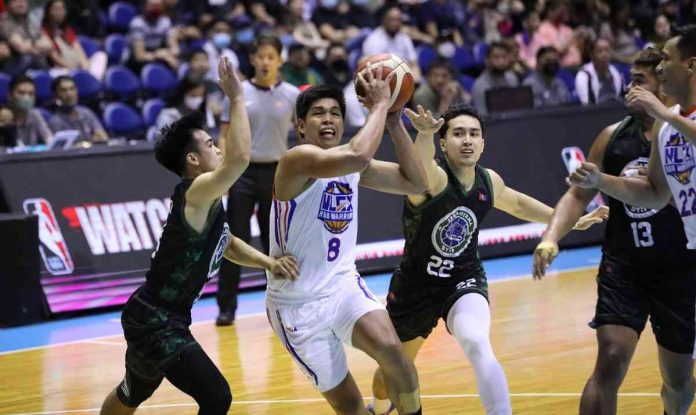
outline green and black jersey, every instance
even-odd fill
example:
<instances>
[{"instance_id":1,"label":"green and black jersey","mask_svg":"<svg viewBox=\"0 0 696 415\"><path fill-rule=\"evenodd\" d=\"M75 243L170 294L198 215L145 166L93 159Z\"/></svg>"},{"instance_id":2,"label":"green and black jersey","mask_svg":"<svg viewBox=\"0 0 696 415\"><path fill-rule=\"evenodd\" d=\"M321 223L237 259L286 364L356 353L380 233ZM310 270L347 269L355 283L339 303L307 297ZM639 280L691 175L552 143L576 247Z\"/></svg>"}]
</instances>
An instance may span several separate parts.
<instances>
[{"instance_id":1,"label":"green and black jersey","mask_svg":"<svg viewBox=\"0 0 696 415\"><path fill-rule=\"evenodd\" d=\"M403 229L406 241L404 257L400 265L400 269L404 277L418 279L433 285L453 285L482 270L478 249L479 226L493 206L494 194L488 170L476 164L475 180L471 189L465 190L444 159L439 159L439 164L448 175L448 185L441 193L432 197L419 206L414 206L406 199L403 217Z\"/></svg>"}]
</instances>

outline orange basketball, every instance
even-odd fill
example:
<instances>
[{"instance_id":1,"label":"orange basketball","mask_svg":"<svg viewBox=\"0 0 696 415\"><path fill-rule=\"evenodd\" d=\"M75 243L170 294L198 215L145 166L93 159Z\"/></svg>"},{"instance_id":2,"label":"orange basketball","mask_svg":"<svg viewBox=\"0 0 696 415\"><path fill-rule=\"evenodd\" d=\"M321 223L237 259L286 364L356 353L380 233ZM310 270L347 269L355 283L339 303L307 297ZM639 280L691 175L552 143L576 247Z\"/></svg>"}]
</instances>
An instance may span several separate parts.
<instances>
[{"instance_id":1,"label":"orange basketball","mask_svg":"<svg viewBox=\"0 0 696 415\"><path fill-rule=\"evenodd\" d=\"M376 66L383 62L382 77L383 79L392 72L396 72L390 82L391 97L390 100L389 112L394 112L406 104L412 97L414 90L414 82L412 72L408 65L402 59L395 55L391 54L377 54L362 59L358 68L358 74L363 73L366 69L367 64L371 63L375 69L373 69L373 74L377 74ZM356 93L360 96L364 96L364 90L361 84L357 82L357 75L355 82Z\"/></svg>"}]
</instances>

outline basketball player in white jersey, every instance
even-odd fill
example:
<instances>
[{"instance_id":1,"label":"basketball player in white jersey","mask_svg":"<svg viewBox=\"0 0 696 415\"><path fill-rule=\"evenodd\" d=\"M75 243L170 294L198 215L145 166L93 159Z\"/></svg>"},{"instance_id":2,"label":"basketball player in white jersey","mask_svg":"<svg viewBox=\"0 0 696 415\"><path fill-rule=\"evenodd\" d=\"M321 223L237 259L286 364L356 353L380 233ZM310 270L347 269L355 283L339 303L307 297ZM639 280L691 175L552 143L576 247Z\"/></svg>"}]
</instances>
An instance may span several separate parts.
<instances>
[{"instance_id":1,"label":"basketball player in white jersey","mask_svg":"<svg viewBox=\"0 0 696 415\"><path fill-rule=\"evenodd\" d=\"M358 187L363 186L380 191L398 194L421 193L427 188L427 181L423 167L416 154L412 140L401 121L401 110L388 114L390 96L389 83L391 74L382 80L382 64L377 64L377 77L373 76L372 65L356 80L367 90L362 103L370 110L365 125L348 143L341 145L344 127L345 102L341 91L325 86L313 86L299 95L296 105L297 129L301 144L288 151L280 160L275 178L275 189L270 228L270 251L272 256L284 252L296 256L300 269L297 280L280 279L268 274L266 306L269 320L276 334L307 377L338 414L368 414L357 386L348 370L343 343L356 347L375 359L385 373L390 397L395 402L399 414L421 414L417 374L413 363L406 357L384 307L369 291L357 272L355 262L358 210ZM394 144L399 164L373 160L384 133L385 124Z\"/></svg>"},{"instance_id":2,"label":"basketball player in white jersey","mask_svg":"<svg viewBox=\"0 0 696 415\"><path fill-rule=\"evenodd\" d=\"M643 109L656 120L653 128L658 138L657 145L652 146L646 179L641 177L623 178L601 173L597 166L591 163L584 163L569 176L568 183L584 188L596 188L617 199L631 205L657 209L664 207L672 197L683 221L689 249L696 249L696 42L696 25L690 25L678 31L678 35L672 38L665 44L662 61L657 68L658 77L663 86L663 91L675 99L678 105L668 108L653 94L640 87L632 88L626 98L629 105ZM538 255L542 257L541 266L545 269L559 251L551 244L537 247Z\"/></svg>"}]
</instances>

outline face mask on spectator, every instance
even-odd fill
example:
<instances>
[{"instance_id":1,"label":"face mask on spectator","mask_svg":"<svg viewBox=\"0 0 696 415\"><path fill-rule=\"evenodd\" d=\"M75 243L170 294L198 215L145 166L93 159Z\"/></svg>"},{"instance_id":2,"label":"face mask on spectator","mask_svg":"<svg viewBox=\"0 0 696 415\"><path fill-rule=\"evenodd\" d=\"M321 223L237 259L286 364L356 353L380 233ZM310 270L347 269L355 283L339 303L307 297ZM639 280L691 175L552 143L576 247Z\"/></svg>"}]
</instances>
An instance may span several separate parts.
<instances>
[{"instance_id":1,"label":"face mask on spectator","mask_svg":"<svg viewBox=\"0 0 696 415\"><path fill-rule=\"evenodd\" d=\"M25 111L27 111L33 108L35 101L34 97L28 96L22 96L16 99L17 105L20 108Z\"/></svg>"},{"instance_id":2,"label":"face mask on spectator","mask_svg":"<svg viewBox=\"0 0 696 415\"><path fill-rule=\"evenodd\" d=\"M550 76L555 76L558 71L560 67L560 66L559 62L551 61L552 62L547 62L543 65L541 69L544 74Z\"/></svg>"},{"instance_id":3,"label":"face mask on spectator","mask_svg":"<svg viewBox=\"0 0 696 415\"><path fill-rule=\"evenodd\" d=\"M213 35L212 40L213 45L218 49L223 49L227 48L231 45L232 37L230 33L217 33Z\"/></svg>"},{"instance_id":4,"label":"face mask on spectator","mask_svg":"<svg viewBox=\"0 0 696 415\"><path fill-rule=\"evenodd\" d=\"M236 38L239 43L244 44L249 44L254 40L255 34L254 29L252 28L248 28L240 30L236 34Z\"/></svg>"},{"instance_id":5,"label":"face mask on spectator","mask_svg":"<svg viewBox=\"0 0 696 415\"><path fill-rule=\"evenodd\" d=\"M184 99L184 103L187 108L191 110L195 110L199 109L204 100L204 97L192 96L185 96Z\"/></svg>"},{"instance_id":6,"label":"face mask on spectator","mask_svg":"<svg viewBox=\"0 0 696 415\"><path fill-rule=\"evenodd\" d=\"M321 0L321 6L325 8L332 9L336 7L338 5L339 1L340 0Z\"/></svg>"}]
</instances>

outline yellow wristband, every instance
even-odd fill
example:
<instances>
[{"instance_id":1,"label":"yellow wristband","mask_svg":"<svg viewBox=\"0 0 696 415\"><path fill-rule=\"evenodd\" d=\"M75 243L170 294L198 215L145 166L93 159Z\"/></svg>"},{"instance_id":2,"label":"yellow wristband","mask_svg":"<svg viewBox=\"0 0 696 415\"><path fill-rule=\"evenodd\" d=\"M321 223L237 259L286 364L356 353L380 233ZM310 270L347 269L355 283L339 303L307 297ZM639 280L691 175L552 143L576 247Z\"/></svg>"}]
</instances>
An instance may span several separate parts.
<instances>
[{"instance_id":1,"label":"yellow wristband","mask_svg":"<svg viewBox=\"0 0 696 415\"><path fill-rule=\"evenodd\" d=\"M554 256L558 254L558 248L557 244L551 242L546 241L542 242L541 242L537 245L536 250L550 250L552 254Z\"/></svg>"}]
</instances>

